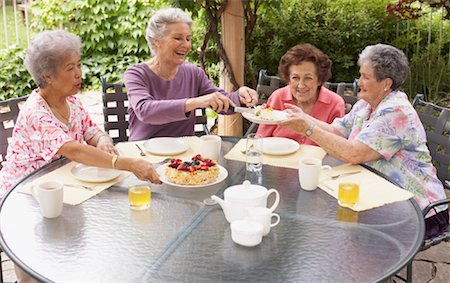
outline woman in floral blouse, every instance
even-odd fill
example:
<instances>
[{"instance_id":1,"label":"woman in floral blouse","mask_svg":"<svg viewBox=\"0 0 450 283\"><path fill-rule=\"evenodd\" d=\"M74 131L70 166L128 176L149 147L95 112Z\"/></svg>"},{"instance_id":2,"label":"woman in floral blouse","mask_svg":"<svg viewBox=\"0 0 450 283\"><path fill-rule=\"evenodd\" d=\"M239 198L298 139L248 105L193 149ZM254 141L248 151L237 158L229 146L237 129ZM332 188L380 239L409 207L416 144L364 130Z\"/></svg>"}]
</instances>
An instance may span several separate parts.
<instances>
[{"instance_id":1,"label":"woman in floral blouse","mask_svg":"<svg viewBox=\"0 0 450 283\"><path fill-rule=\"evenodd\" d=\"M25 65L39 87L31 93L19 114L8 149L6 160L0 173L0 196L2 196L16 184L19 180L41 167L63 156L77 162L99 167L112 168L131 171L140 179L160 183L159 177L152 165L144 160L118 156L110 137L100 130L83 108L79 99L74 95L80 91L82 82L80 56L81 42L78 37L66 31L60 30L45 31L35 36L28 49L25 61Z\"/></svg>"},{"instance_id":2,"label":"woman in floral blouse","mask_svg":"<svg viewBox=\"0 0 450 283\"><path fill-rule=\"evenodd\" d=\"M318 144L331 155L345 162L356 164L364 163L383 173L396 182L403 188L413 193L417 202L422 209L432 202L446 198L443 185L436 175L436 171L431 162L431 157L426 144L426 134L417 113L409 101L406 94L399 90L406 79L409 70L408 61L403 52L392 46L381 44L365 47L359 58L358 63L360 67L359 92L358 96L360 100L354 105L350 113L341 118L337 118L331 125L318 120L304 113L295 106L287 105L290 118L280 125L301 133L305 133L312 140ZM443 205L428 213L425 220L426 228L425 238L429 238L440 234L447 229L449 219L447 206Z\"/></svg>"}]
</instances>

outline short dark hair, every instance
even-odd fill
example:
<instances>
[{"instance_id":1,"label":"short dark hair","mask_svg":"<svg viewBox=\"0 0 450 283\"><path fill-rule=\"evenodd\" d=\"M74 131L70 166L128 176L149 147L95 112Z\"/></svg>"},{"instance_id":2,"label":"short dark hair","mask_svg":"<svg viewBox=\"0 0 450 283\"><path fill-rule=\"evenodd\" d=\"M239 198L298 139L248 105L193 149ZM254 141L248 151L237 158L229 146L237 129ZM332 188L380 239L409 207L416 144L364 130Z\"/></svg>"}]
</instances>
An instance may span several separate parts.
<instances>
[{"instance_id":1,"label":"short dark hair","mask_svg":"<svg viewBox=\"0 0 450 283\"><path fill-rule=\"evenodd\" d=\"M327 81L331 78L331 70L332 62L327 55L323 53L320 49L311 44L299 44L289 49L282 57L279 64L279 73L280 77L283 82L288 83L289 81L289 70L290 66L299 64L304 61L311 62L316 66L317 75L318 79L322 84Z\"/></svg>"}]
</instances>

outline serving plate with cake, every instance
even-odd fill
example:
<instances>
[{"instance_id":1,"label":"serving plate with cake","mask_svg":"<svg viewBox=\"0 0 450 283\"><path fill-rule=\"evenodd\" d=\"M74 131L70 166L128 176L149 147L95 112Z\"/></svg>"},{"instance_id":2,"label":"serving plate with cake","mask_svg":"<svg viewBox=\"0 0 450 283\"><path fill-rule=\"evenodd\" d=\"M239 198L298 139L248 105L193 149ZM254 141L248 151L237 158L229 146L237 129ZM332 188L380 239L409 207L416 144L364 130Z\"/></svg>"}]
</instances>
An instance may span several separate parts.
<instances>
[{"instance_id":1,"label":"serving plate with cake","mask_svg":"<svg viewBox=\"0 0 450 283\"><path fill-rule=\"evenodd\" d=\"M191 160L183 160L175 158L170 159L166 164L159 166L156 170L159 175L162 182L169 185L179 187L198 188L216 184L224 180L228 175L227 170L212 159L203 158L199 153L191 158Z\"/></svg>"},{"instance_id":2,"label":"serving plate with cake","mask_svg":"<svg viewBox=\"0 0 450 283\"><path fill-rule=\"evenodd\" d=\"M243 111L242 116L250 121L254 123L260 124L275 125L288 118L287 114L285 112L277 110L273 110L270 106L264 103L264 104L256 106L255 108L252 108L247 111Z\"/></svg>"}]
</instances>

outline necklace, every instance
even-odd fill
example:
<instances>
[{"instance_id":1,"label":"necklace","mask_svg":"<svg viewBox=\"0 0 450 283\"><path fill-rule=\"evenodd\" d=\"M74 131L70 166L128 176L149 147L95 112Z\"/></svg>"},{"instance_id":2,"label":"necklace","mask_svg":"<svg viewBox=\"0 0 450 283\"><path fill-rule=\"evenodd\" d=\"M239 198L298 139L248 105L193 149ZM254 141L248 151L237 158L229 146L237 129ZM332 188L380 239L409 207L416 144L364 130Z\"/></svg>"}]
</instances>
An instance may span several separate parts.
<instances>
[{"instance_id":1,"label":"necklace","mask_svg":"<svg viewBox=\"0 0 450 283\"><path fill-rule=\"evenodd\" d=\"M59 119L63 124L65 124L68 129L71 130L71 124L69 119L70 117L70 109L66 103L65 106L65 107L69 108L67 117L62 114L56 107L54 108L51 107L51 109L54 113L58 114L59 118L63 118L61 119L63 120Z\"/></svg>"}]
</instances>

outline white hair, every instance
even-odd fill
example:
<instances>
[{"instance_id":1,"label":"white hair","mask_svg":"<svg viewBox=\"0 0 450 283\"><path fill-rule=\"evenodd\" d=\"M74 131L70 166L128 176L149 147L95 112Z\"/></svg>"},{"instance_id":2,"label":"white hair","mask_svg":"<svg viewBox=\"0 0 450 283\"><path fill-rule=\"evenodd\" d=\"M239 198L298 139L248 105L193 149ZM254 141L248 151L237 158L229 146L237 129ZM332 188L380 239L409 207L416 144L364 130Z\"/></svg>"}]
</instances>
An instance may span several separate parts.
<instances>
[{"instance_id":1,"label":"white hair","mask_svg":"<svg viewBox=\"0 0 450 283\"><path fill-rule=\"evenodd\" d=\"M24 63L26 68L38 86L43 87L46 85L45 76L56 74L61 60L63 56L70 52L76 52L79 56L81 52L81 39L77 36L65 30L51 30L47 31L44 31L34 36L28 48Z\"/></svg>"},{"instance_id":2,"label":"white hair","mask_svg":"<svg viewBox=\"0 0 450 283\"><path fill-rule=\"evenodd\" d=\"M192 19L185 12L178 8L167 8L158 10L153 14L149 20L148 25L146 31L146 39L149 45L150 50L152 55L155 55L156 51L156 46L153 44L152 39L160 39L164 37L167 25L170 24L180 22L185 23L192 27Z\"/></svg>"}]
</instances>

